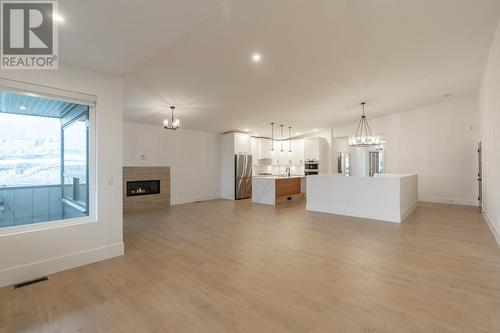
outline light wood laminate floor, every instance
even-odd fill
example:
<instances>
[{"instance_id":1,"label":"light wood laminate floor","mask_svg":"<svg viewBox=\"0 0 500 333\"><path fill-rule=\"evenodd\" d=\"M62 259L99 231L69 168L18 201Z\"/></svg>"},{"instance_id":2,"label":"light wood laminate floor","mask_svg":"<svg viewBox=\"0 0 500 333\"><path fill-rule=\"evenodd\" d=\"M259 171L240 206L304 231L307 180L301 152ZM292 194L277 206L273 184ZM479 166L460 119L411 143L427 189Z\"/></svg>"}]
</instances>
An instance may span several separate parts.
<instances>
[{"instance_id":1,"label":"light wood laminate floor","mask_svg":"<svg viewBox=\"0 0 500 333\"><path fill-rule=\"evenodd\" d=\"M252 205L249 200L235 202L222 200L176 206L169 209L130 213L125 216L125 256L52 275L48 281L16 290L10 287L0 289L0 332L343 332L500 332L500 250L483 219L474 207L421 204L402 225L346 217L306 212L302 201L275 207Z\"/></svg>"}]
</instances>

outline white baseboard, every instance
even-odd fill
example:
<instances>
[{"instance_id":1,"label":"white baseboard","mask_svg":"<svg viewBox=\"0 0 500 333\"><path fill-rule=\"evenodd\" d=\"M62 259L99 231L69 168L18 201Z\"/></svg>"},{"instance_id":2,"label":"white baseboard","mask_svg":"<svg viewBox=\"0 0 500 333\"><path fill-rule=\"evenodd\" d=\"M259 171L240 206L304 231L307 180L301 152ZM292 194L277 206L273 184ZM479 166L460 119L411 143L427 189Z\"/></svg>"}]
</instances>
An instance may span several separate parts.
<instances>
[{"instance_id":1,"label":"white baseboard","mask_svg":"<svg viewBox=\"0 0 500 333\"><path fill-rule=\"evenodd\" d=\"M500 246L500 230L497 229L497 228L486 212L484 212L482 213L493 235L498 245Z\"/></svg>"},{"instance_id":2,"label":"white baseboard","mask_svg":"<svg viewBox=\"0 0 500 333\"><path fill-rule=\"evenodd\" d=\"M214 194L212 195L200 196L182 197L172 198L171 201L171 205L177 205L182 204L191 203L199 201L206 201L218 199L222 199L220 194Z\"/></svg>"},{"instance_id":3,"label":"white baseboard","mask_svg":"<svg viewBox=\"0 0 500 333\"><path fill-rule=\"evenodd\" d=\"M77 267L123 255L124 253L124 242L113 244L97 248L82 251L62 256L47 259L23 265L12 267L6 269L0 270L0 287L7 286L30 280Z\"/></svg>"},{"instance_id":4,"label":"white baseboard","mask_svg":"<svg viewBox=\"0 0 500 333\"><path fill-rule=\"evenodd\" d=\"M314 205L307 203L306 206L306 210L316 212L333 214L340 215L363 218L378 220L384 222L401 223L402 220L400 216L391 212L384 212L368 210L346 208L344 207L336 207L320 205Z\"/></svg>"},{"instance_id":5,"label":"white baseboard","mask_svg":"<svg viewBox=\"0 0 500 333\"><path fill-rule=\"evenodd\" d=\"M415 209L418 205L418 201L416 201L409 207L405 210L406 211L401 212L401 221L404 221Z\"/></svg>"},{"instance_id":6,"label":"white baseboard","mask_svg":"<svg viewBox=\"0 0 500 333\"><path fill-rule=\"evenodd\" d=\"M477 200L465 198L449 197L438 197L432 196L418 195L418 201L434 203L450 204L461 205L478 206L479 204Z\"/></svg>"}]
</instances>

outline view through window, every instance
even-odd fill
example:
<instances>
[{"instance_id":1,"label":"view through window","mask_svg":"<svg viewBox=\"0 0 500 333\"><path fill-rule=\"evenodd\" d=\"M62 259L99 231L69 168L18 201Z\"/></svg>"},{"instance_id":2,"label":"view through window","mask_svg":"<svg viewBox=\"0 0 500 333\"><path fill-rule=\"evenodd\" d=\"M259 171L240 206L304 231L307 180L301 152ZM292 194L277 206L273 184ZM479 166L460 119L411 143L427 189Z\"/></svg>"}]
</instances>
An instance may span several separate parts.
<instances>
[{"instance_id":1,"label":"view through window","mask_svg":"<svg viewBox=\"0 0 500 333\"><path fill-rule=\"evenodd\" d=\"M60 177L61 167L60 163L61 145L61 123L59 119L13 114L0 113L0 186L14 187L40 185L54 185L60 183Z\"/></svg>"},{"instance_id":2,"label":"view through window","mask_svg":"<svg viewBox=\"0 0 500 333\"><path fill-rule=\"evenodd\" d=\"M49 99L34 95L0 91L0 227L6 227L74 218L89 215L89 189L88 185L89 165L89 106L55 99Z\"/></svg>"}]
</instances>

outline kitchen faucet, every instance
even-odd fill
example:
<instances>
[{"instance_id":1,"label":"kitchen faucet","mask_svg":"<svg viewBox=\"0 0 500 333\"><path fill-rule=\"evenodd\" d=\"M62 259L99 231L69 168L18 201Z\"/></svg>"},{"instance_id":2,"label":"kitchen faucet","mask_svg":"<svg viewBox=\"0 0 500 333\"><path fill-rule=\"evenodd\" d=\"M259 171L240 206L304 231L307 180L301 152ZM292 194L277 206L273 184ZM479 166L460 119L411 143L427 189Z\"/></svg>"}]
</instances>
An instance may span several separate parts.
<instances>
[{"instance_id":1,"label":"kitchen faucet","mask_svg":"<svg viewBox=\"0 0 500 333\"><path fill-rule=\"evenodd\" d=\"M288 166L285 171L288 175L289 179L291 175L290 173L290 169Z\"/></svg>"}]
</instances>

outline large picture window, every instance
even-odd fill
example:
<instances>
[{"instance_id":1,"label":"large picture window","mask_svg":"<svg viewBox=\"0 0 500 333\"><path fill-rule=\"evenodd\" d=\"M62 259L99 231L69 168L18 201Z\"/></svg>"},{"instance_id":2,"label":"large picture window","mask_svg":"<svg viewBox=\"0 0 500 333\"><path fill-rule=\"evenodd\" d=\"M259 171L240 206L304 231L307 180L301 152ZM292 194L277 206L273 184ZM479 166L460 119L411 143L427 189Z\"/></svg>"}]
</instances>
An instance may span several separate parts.
<instances>
[{"instance_id":1,"label":"large picture window","mask_svg":"<svg viewBox=\"0 0 500 333\"><path fill-rule=\"evenodd\" d=\"M91 105L75 103L61 99L54 99L32 94L7 91L0 91L0 228L77 218L88 216L90 211L90 194L89 181L90 165L89 161L90 127L90 115Z\"/></svg>"}]
</instances>

